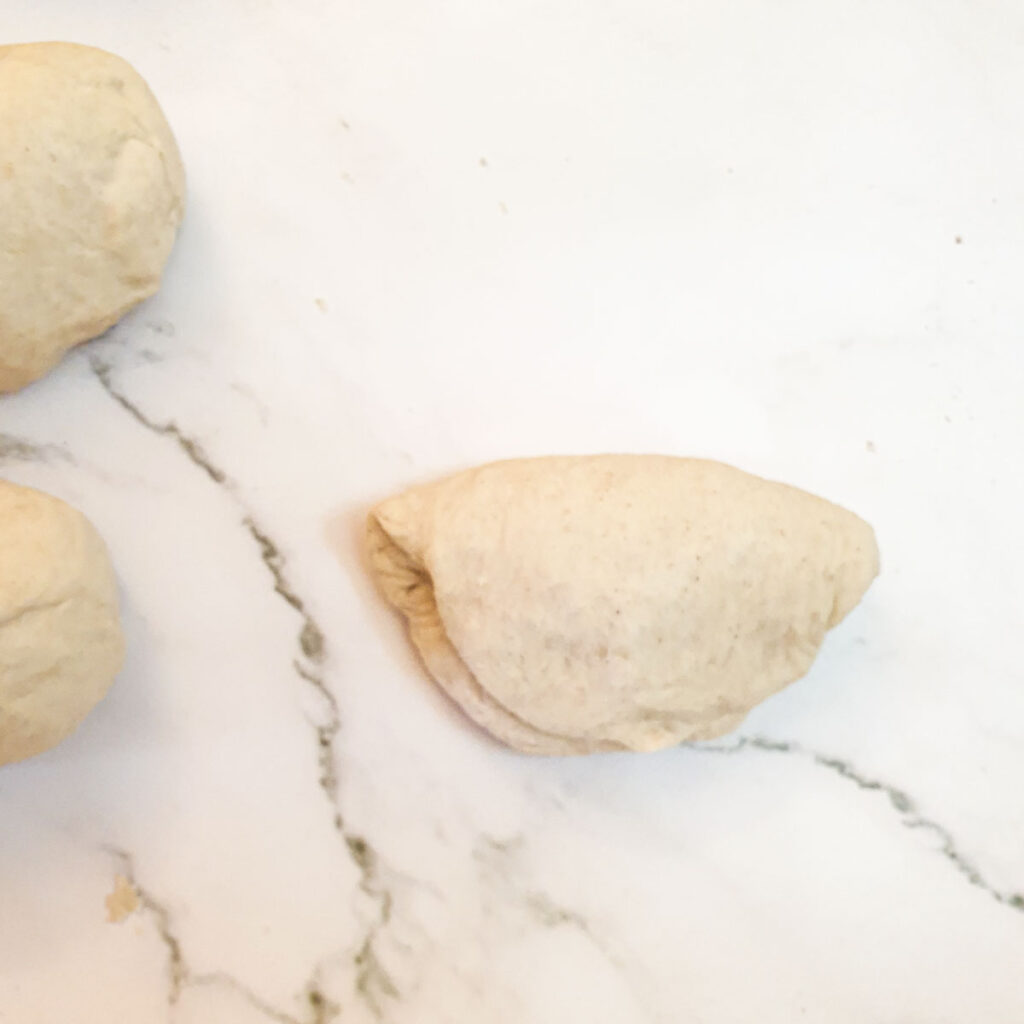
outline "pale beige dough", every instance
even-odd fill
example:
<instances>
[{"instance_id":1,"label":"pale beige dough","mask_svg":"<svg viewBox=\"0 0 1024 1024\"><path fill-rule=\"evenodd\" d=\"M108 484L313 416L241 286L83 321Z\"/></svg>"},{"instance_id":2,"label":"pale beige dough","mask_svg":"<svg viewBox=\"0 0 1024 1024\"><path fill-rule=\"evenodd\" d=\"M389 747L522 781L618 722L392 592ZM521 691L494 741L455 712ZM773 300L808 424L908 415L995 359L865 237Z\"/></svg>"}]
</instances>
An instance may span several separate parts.
<instances>
[{"instance_id":1,"label":"pale beige dough","mask_svg":"<svg viewBox=\"0 0 1024 1024\"><path fill-rule=\"evenodd\" d=\"M407 617L413 640L433 677L478 724L515 749L537 754L571 754L607 750L655 750L684 741L713 738L734 729L753 706L807 672L827 631L853 609L879 570L874 531L856 515L808 493L710 461L658 456L606 455L515 460L491 464L412 490L377 505L368 518L368 548L372 569L386 597Z\"/></svg>"},{"instance_id":2,"label":"pale beige dough","mask_svg":"<svg viewBox=\"0 0 1024 1024\"><path fill-rule=\"evenodd\" d=\"M0 47L0 392L17 390L49 371L71 347L103 333L130 309L157 290L183 214L185 190L184 173L177 146L162 112L143 79L123 59L98 49L67 43L36 43Z\"/></svg>"},{"instance_id":3,"label":"pale beige dough","mask_svg":"<svg viewBox=\"0 0 1024 1024\"><path fill-rule=\"evenodd\" d=\"M107 691L123 660L123 645L115 580L104 543L87 519L70 505L41 492L0 480L0 765L21 760L53 747L72 732Z\"/></svg>"}]
</instances>

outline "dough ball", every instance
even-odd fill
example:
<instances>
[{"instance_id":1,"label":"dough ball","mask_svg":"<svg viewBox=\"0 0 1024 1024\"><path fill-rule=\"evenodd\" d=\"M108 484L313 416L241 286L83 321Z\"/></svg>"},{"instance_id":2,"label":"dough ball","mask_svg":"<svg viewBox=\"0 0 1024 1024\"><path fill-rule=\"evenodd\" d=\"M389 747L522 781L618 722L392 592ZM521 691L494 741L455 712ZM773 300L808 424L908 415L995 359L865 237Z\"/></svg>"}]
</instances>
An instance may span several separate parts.
<instances>
[{"instance_id":1,"label":"dough ball","mask_svg":"<svg viewBox=\"0 0 1024 1024\"><path fill-rule=\"evenodd\" d=\"M41 492L0 480L0 764L21 760L53 747L72 732L107 691L123 660L123 644L115 580L103 541L85 517L70 505Z\"/></svg>"},{"instance_id":2,"label":"dough ball","mask_svg":"<svg viewBox=\"0 0 1024 1024\"><path fill-rule=\"evenodd\" d=\"M827 631L853 608L879 570L873 530L854 514L809 494L711 461L654 456L609 455L516 460L487 465L408 492L379 504L368 517L370 563L384 594L407 617L414 642L435 679L478 724L512 747L534 754L566 754L608 750L654 750L686 741L714 738L735 728L752 707L808 671Z\"/></svg>"},{"instance_id":3,"label":"dough ball","mask_svg":"<svg viewBox=\"0 0 1024 1024\"><path fill-rule=\"evenodd\" d=\"M98 49L67 43L39 43L0 47L0 392L17 390L49 371L68 349L107 330L131 308L157 290L184 208L184 173L177 146L162 112L142 78L122 59Z\"/></svg>"}]
</instances>

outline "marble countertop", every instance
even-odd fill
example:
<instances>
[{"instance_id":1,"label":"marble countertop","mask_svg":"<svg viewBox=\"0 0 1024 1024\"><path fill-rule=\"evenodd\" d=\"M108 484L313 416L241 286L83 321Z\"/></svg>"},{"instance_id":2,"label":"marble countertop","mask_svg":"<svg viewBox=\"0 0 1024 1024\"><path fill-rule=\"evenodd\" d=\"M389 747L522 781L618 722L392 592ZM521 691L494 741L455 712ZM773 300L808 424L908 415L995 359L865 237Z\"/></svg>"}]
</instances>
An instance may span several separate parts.
<instances>
[{"instance_id":1,"label":"marble countertop","mask_svg":"<svg viewBox=\"0 0 1024 1024\"><path fill-rule=\"evenodd\" d=\"M206 0L71 3L7 2L3 41L63 38L102 46L128 57L150 81L177 133L189 173L190 209L161 293L37 385L0 402L0 474L78 504L106 536L122 587L129 656L111 694L71 739L45 756L0 770L0 1023L233 1024L793 1024L1019 1024L1024 1018L1024 670L1021 666L1024 475L1024 10L1013 0L977 4L848 0L634 2ZM411 483L496 457L633 449L712 457L826 495L874 523L884 571L861 605L830 637L811 675L756 710L731 738L653 755L534 760L499 749L465 721L429 682L363 569L358 536L368 504Z\"/></svg>"}]
</instances>

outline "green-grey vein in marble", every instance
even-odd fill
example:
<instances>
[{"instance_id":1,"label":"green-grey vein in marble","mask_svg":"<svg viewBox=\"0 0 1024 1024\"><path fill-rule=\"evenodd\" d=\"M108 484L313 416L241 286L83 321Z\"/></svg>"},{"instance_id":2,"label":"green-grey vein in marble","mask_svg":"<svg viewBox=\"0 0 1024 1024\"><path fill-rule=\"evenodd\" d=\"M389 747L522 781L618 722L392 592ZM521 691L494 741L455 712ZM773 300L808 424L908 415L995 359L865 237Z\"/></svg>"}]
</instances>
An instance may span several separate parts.
<instances>
[{"instance_id":1,"label":"green-grey vein in marble","mask_svg":"<svg viewBox=\"0 0 1024 1024\"><path fill-rule=\"evenodd\" d=\"M56 445L48 444L40 444L15 437L11 435L0 433L0 461L43 462L56 458L66 461L71 461L68 453L62 448Z\"/></svg>"},{"instance_id":2,"label":"green-grey vein in marble","mask_svg":"<svg viewBox=\"0 0 1024 1024\"><path fill-rule=\"evenodd\" d=\"M327 710L324 723L312 723L317 741L318 784L330 803L333 815L332 822L360 874L359 888L377 907L366 928L361 944L351 958L356 971L356 989L376 1018L383 1018L383 1000L400 996L395 984L381 964L375 944L391 919L392 895L380 882L376 855L365 839L348 832L339 802L335 744L341 725L338 702L323 678L322 667L328 652L324 633L288 579L286 560L279 547L244 503L228 473L215 464L202 445L173 422L159 423L147 415L112 383L112 365L94 356L89 365L105 392L139 424L152 433L171 438L191 462L201 469L214 484L226 491L242 513L241 523L256 545L261 559L271 576L274 592L300 616L301 625L297 641L299 655L291 662L297 676L317 692ZM317 987L307 987L315 1024L324 1024L334 1018L335 1004ZM180 946L164 937L171 963L172 980L182 963ZM293 1024L293 1019L254 1002L273 1019ZM153 902L153 912L160 929L169 920L158 912L159 905ZM171 992L175 999L184 982L179 979ZM235 982L238 991L247 991Z\"/></svg>"},{"instance_id":3,"label":"green-grey vein in marble","mask_svg":"<svg viewBox=\"0 0 1024 1024\"><path fill-rule=\"evenodd\" d=\"M1002 891L992 885L958 848L952 835L944 826L923 816L912 799L905 791L882 781L866 777L844 760L804 748L794 743L773 740L758 736L742 736L730 745L706 744L695 744L688 747L693 751L720 754L736 754L746 750L755 750L776 754L787 754L802 757L821 767L833 772L862 790L878 792L886 797L906 828L927 831L940 841L939 851L970 884L986 892L999 903L1019 912L1024 912L1024 894Z\"/></svg>"}]
</instances>

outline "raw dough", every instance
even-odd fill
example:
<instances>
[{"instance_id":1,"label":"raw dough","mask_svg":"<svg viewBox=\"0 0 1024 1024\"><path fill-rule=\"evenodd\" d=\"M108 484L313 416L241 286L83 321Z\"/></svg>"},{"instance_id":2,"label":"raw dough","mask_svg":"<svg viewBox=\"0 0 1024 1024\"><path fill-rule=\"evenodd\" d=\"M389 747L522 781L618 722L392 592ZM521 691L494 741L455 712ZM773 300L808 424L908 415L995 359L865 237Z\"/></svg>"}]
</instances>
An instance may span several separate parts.
<instances>
[{"instance_id":1,"label":"raw dough","mask_svg":"<svg viewBox=\"0 0 1024 1024\"><path fill-rule=\"evenodd\" d=\"M385 596L407 617L413 640L434 678L476 722L511 747L538 754L565 754L617 749L654 750L684 741L713 738L734 729L753 706L807 672L827 631L853 608L879 570L874 531L857 516L818 497L714 462L658 456L607 455L516 460L490 464L407 492L377 505L367 520L370 563Z\"/></svg>"},{"instance_id":2,"label":"raw dough","mask_svg":"<svg viewBox=\"0 0 1024 1024\"><path fill-rule=\"evenodd\" d=\"M178 150L163 114L143 79L123 59L94 48L66 43L36 43L0 47L0 392L17 390L50 370L70 347L103 333L136 304L156 292L184 209L184 174Z\"/></svg>"},{"instance_id":3,"label":"raw dough","mask_svg":"<svg viewBox=\"0 0 1024 1024\"><path fill-rule=\"evenodd\" d=\"M43 492L0 481L0 764L21 760L54 746L72 732L107 691L123 660L123 644L114 576L104 544L88 520L78 510Z\"/></svg>"}]
</instances>

